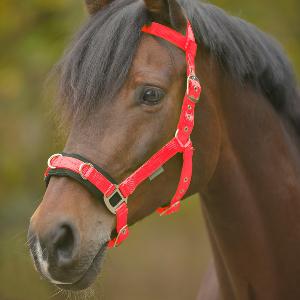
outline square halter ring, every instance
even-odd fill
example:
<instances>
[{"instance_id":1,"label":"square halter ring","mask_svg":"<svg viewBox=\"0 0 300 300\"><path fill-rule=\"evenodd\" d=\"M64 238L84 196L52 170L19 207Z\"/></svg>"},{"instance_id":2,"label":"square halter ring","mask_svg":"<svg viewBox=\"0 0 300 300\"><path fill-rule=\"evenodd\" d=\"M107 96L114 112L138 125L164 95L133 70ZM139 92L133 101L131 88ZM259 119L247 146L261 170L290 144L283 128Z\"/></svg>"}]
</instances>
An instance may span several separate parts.
<instances>
[{"instance_id":1,"label":"square halter ring","mask_svg":"<svg viewBox=\"0 0 300 300\"><path fill-rule=\"evenodd\" d=\"M116 211L119 206L123 203L126 203L127 205L127 200L128 198L123 196L120 190L118 185L115 185L115 189L114 190L109 196L105 195L104 196L104 201L106 205L106 206L111 213L116 214Z\"/></svg>"}]
</instances>

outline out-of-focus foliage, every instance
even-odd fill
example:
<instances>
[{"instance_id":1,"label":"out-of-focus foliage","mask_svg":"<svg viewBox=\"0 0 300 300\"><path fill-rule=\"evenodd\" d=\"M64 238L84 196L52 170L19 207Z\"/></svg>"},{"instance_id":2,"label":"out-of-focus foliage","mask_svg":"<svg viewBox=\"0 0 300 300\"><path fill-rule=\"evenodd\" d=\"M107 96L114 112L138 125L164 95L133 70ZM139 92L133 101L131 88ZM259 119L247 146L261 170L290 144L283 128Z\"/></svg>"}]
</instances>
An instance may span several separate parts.
<instances>
[{"instance_id":1,"label":"out-of-focus foliage","mask_svg":"<svg viewBox=\"0 0 300 300\"><path fill-rule=\"evenodd\" d=\"M61 149L63 143L50 112L53 88L45 83L49 71L61 55L72 35L85 19L83 0L27 0L23 1L9 0L1 0L0 5L0 300L27 300L48 299L54 293L54 289L41 280L33 269L25 243L27 226L30 215L40 200L44 189L42 174L48 155ZM198 201L194 197L178 216L162 220L153 216L132 229L132 237L124 247L110 253L103 276L97 286L95 299L124 299L193 299L210 256L206 237L204 233ZM252 22L273 35L282 43L296 70L300 75L300 23L299 19L300 5L299 0L256 0L248 1L226 0L211 1L232 13ZM52 299L66 299L65 295L59 294ZM159 261L162 254L169 253L166 260Z\"/></svg>"}]
</instances>

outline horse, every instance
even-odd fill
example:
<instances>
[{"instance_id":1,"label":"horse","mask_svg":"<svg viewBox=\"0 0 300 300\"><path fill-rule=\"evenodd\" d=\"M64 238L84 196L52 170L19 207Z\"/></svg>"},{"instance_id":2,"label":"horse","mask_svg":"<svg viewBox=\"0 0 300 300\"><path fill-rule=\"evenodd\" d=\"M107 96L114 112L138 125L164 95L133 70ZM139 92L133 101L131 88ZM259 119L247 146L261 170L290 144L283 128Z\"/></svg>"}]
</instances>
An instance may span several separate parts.
<instances>
[{"instance_id":1,"label":"horse","mask_svg":"<svg viewBox=\"0 0 300 300\"><path fill-rule=\"evenodd\" d=\"M185 157L177 152L152 174L155 178L143 181L130 196L127 202L119 184L141 167L170 140L174 141L174 135L183 110L187 119L194 122L194 130L182 149L189 148L193 154L193 177L179 182L190 184L185 196L199 194L214 257L214 262L202 284L198 299L213 300L300 299L300 265L299 261L300 245L300 138L300 94L291 65L277 42L254 26L212 5L190 0L86 0L86 6L90 16L57 66L56 71L59 76L56 107L62 114L62 122L69 132L63 153L51 157L47 171L48 185L43 199L31 218L28 235L32 254L37 270L50 282L63 289L80 290L89 287L101 270L101 263L110 243L116 245L128 236L128 227L162 207L162 212L174 212L180 205L167 206L177 187ZM195 74L187 75L187 62L184 51L169 41L189 35L189 23L198 47L195 53ZM199 93L198 78L203 90L199 102L195 101L195 114L186 114L188 108L182 108L183 99L188 100L185 94L188 83ZM106 184L112 189L109 197L94 194L86 183L92 173L101 181L101 189ZM65 173L48 176L55 168L55 160L77 166L76 180ZM155 23L165 34L165 38L153 35L149 28ZM191 152L187 157L189 164L185 171L191 171ZM111 201L113 196L120 205L117 209ZM123 216L115 215L120 206L123 210Z\"/></svg>"}]
</instances>

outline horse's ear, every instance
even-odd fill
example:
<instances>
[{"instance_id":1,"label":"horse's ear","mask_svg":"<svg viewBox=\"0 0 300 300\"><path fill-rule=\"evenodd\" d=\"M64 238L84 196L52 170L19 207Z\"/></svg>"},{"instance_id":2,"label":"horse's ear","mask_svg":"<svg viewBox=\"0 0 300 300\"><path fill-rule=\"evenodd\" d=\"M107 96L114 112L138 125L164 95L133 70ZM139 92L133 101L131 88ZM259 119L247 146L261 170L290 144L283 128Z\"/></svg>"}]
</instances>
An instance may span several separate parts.
<instances>
[{"instance_id":1,"label":"horse's ear","mask_svg":"<svg viewBox=\"0 0 300 300\"><path fill-rule=\"evenodd\" d=\"M185 32L187 21L183 10L179 4L176 0L144 0L147 9L151 19L153 21L167 25L180 32Z\"/></svg>"},{"instance_id":2,"label":"horse's ear","mask_svg":"<svg viewBox=\"0 0 300 300\"><path fill-rule=\"evenodd\" d=\"M85 0L85 3L88 11L90 15L92 15L96 13L96 12L100 10L105 6L111 2L113 1L111 0Z\"/></svg>"}]
</instances>

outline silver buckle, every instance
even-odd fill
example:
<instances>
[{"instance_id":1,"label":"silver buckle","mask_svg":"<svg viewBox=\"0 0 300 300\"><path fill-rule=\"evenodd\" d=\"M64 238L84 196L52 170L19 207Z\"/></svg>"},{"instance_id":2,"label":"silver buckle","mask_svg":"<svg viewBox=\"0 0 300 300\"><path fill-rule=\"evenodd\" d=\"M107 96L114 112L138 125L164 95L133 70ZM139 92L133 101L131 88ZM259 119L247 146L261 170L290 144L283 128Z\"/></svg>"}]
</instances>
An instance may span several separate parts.
<instances>
[{"instance_id":1,"label":"silver buckle","mask_svg":"<svg viewBox=\"0 0 300 300\"><path fill-rule=\"evenodd\" d=\"M127 205L127 200L128 198L123 196L119 189L119 186L117 185L115 185L115 189L113 193L109 196L105 196L104 194L104 201L106 205L106 206L111 213L116 214L116 211L119 206L123 203L125 202ZM116 195L117 193L120 198L120 201L114 206L110 203L110 199L114 196Z\"/></svg>"},{"instance_id":2,"label":"silver buckle","mask_svg":"<svg viewBox=\"0 0 300 300\"><path fill-rule=\"evenodd\" d=\"M192 80L197 81L199 84L200 86L200 82L197 76L194 73L190 74L187 78L187 87L186 94L189 99L193 102L196 103L199 101L199 96L198 98L192 97L194 96L189 95L189 82Z\"/></svg>"}]
</instances>

